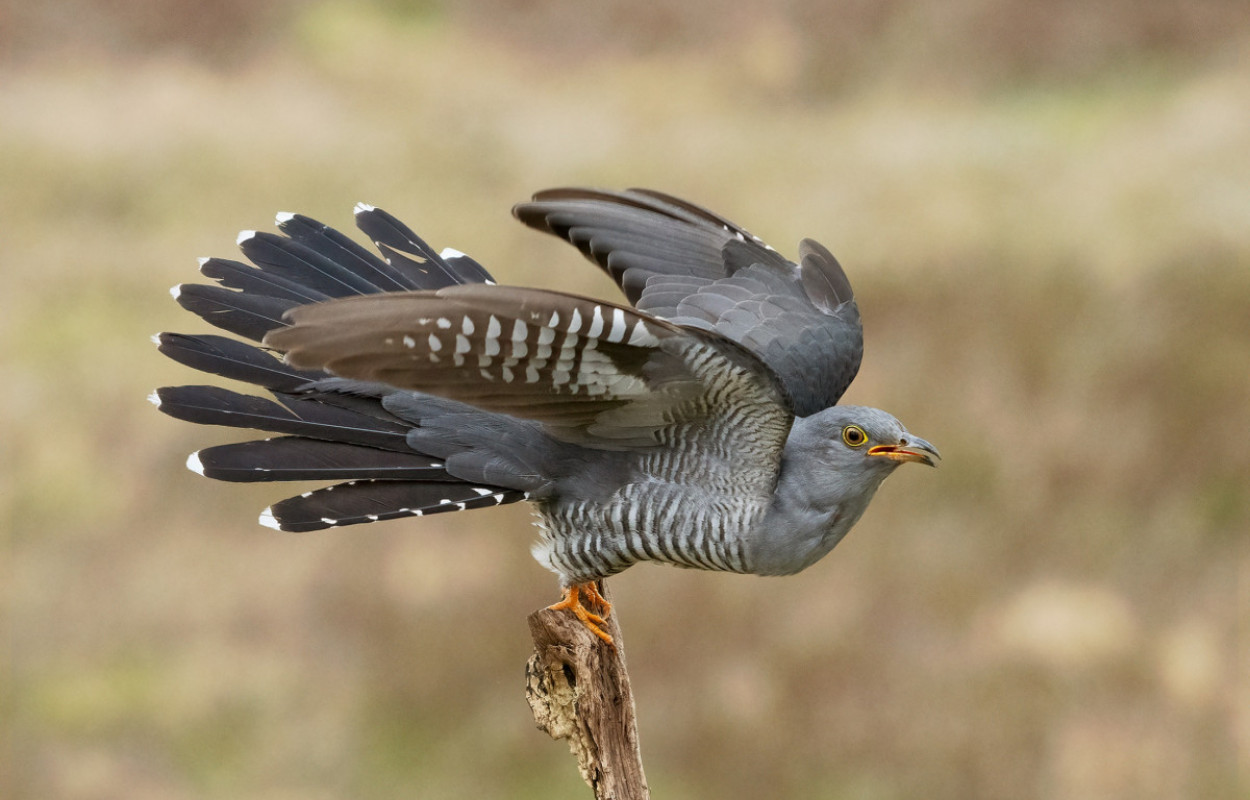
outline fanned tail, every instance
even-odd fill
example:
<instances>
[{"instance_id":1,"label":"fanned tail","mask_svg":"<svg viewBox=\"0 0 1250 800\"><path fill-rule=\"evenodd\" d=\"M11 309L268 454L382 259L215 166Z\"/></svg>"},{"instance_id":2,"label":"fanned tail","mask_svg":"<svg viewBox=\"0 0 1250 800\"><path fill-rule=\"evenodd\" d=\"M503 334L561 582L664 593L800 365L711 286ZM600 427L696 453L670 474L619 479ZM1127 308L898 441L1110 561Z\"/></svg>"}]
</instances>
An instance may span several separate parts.
<instances>
[{"instance_id":1,"label":"fanned tail","mask_svg":"<svg viewBox=\"0 0 1250 800\"><path fill-rule=\"evenodd\" d=\"M346 482L298 495L273 505L262 514L261 523L284 530L299 531L498 505L525 499L525 487L481 484L472 477L485 474L472 453L458 459L470 469L459 477L447 468L448 458L424 454L411 445L422 440L421 426L448 415L481 414L472 408L397 390L388 386L341 380L323 371L290 368L268 349L224 336L163 333L154 338L161 353L193 369L267 390L273 400L209 385L163 387L150 398L166 414L185 421L283 434L274 438L208 447L189 456L186 466L205 477L233 482L325 480ZM346 296L435 289L462 283L493 283L488 272L472 258L450 248L439 253L387 212L362 204L355 211L356 222L383 254L379 257L340 232L304 215L280 213L276 222L283 235L244 230L236 242L251 264L222 258L202 259L199 271L216 284L182 284L171 292L182 307L227 332L259 343L268 332L287 325L282 315L298 306ZM408 410L401 419L382 404L389 398ZM505 471L491 477L509 478Z\"/></svg>"}]
</instances>

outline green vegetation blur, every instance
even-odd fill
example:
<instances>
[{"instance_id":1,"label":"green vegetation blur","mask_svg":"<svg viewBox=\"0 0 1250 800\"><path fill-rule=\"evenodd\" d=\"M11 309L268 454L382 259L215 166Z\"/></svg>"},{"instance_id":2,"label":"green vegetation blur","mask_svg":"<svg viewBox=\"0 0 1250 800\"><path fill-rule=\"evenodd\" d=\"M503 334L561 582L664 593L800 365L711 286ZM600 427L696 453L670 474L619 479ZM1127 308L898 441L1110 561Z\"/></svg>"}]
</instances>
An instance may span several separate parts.
<instances>
[{"instance_id":1,"label":"green vegetation blur","mask_svg":"<svg viewBox=\"0 0 1250 800\"><path fill-rule=\"evenodd\" d=\"M865 364L846 401L885 407L944 452L939 470L901 469L848 539L822 562L793 579L761 579L640 566L612 580L638 702L644 759L655 798L1015 799L1236 798L1250 796L1250 65L1250 19L1243 0L785 2L370 1L0 3L0 623L0 796L7 798L588 798L568 752L535 730L522 694L528 612L556 599L556 581L529 558L530 518L523 506L298 535L258 527L260 509L307 486L214 484L182 469L187 452L242 435L170 421L144 401L151 388L206 380L160 357L147 338L156 331L207 332L166 295L168 285L197 279L196 256L232 256L236 230L271 229L275 211L299 211L350 231L352 203L366 201L400 216L433 244L468 251L504 281L616 297L615 289L572 249L515 224L509 206L541 188L571 184L660 188L723 212L792 257L802 236L822 240L848 268L866 324Z\"/></svg>"}]
</instances>

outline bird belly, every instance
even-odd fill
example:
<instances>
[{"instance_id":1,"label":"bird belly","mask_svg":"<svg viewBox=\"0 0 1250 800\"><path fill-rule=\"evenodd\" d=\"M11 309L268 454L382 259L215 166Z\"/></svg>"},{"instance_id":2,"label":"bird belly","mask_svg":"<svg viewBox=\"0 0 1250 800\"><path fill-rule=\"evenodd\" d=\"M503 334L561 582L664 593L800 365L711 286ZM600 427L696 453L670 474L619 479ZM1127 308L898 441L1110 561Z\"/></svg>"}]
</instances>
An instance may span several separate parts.
<instances>
[{"instance_id":1,"label":"bird belly","mask_svg":"<svg viewBox=\"0 0 1250 800\"><path fill-rule=\"evenodd\" d=\"M751 572L746 552L746 533L757 521L761 511L743 504L741 497L657 491L655 484L625 486L606 503L551 501L538 504L540 537L532 549L535 558L569 585L602 578L619 572L636 563L646 561L712 571Z\"/></svg>"}]
</instances>

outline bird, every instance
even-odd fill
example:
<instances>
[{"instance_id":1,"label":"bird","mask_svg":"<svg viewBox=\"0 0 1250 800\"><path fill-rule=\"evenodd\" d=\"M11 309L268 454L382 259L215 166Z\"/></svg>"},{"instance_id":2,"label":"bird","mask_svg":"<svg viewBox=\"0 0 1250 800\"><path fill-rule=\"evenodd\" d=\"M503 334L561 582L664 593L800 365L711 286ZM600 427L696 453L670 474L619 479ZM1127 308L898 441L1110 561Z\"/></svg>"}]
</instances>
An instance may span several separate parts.
<instances>
[{"instance_id":1,"label":"bird","mask_svg":"<svg viewBox=\"0 0 1250 800\"><path fill-rule=\"evenodd\" d=\"M161 387L150 397L163 413L187 422L266 431L272 438L213 446L190 454L186 465L196 473L222 481L337 481L265 508L259 523L285 531L306 531L529 501L535 508L539 532L531 553L560 579L561 600L549 608L568 610L602 641L613 643L604 626L611 609L597 582L640 562L755 575L789 575L805 569L830 552L860 519L883 480L904 462L936 466L940 452L884 410L837 404L862 363L863 333L856 299L841 264L822 244L804 238L794 262L723 216L669 194L645 189L558 188L541 191L512 209L520 223L570 243L616 282L627 302L613 302L557 291L498 284L480 263L456 249L435 250L397 218L374 206L357 204L354 221L378 252L307 216L283 212L275 222L280 233L243 231L236 243L248 261L200 259L200 273L215 284L183 284L170 291L180 306L230 335L160 333L154 339L161 353L188 367L268 391L270 398L210 385Z\"/></svg>"}]
</instances>

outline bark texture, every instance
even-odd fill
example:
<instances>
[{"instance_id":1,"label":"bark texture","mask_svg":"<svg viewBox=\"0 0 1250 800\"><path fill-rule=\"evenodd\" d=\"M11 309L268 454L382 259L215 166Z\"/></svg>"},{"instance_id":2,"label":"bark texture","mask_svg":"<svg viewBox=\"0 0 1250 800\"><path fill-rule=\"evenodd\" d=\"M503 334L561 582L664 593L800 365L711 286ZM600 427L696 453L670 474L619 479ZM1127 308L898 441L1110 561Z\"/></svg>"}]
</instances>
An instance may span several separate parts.
<instances>
[{"instance_id":1,"label":"bark texture","mask_svg":"<svg viewBox=\"0 0 1250 800\"><path fill-rule=\"evenodd\" d=\"M526 666L526 695L538 727L557 740L566 740L577 760L580 773L594 792L596 800L648 800L649 794L642 764L635 719L635 708L625 663L622 637L616 614L608 617L606 631L614 639L614 646L602 641L569 612L543 609L530 614L528 621L535 649ZM598 584L602 595L610 600L604 581Z\"/></svg>"}]
</instances>

